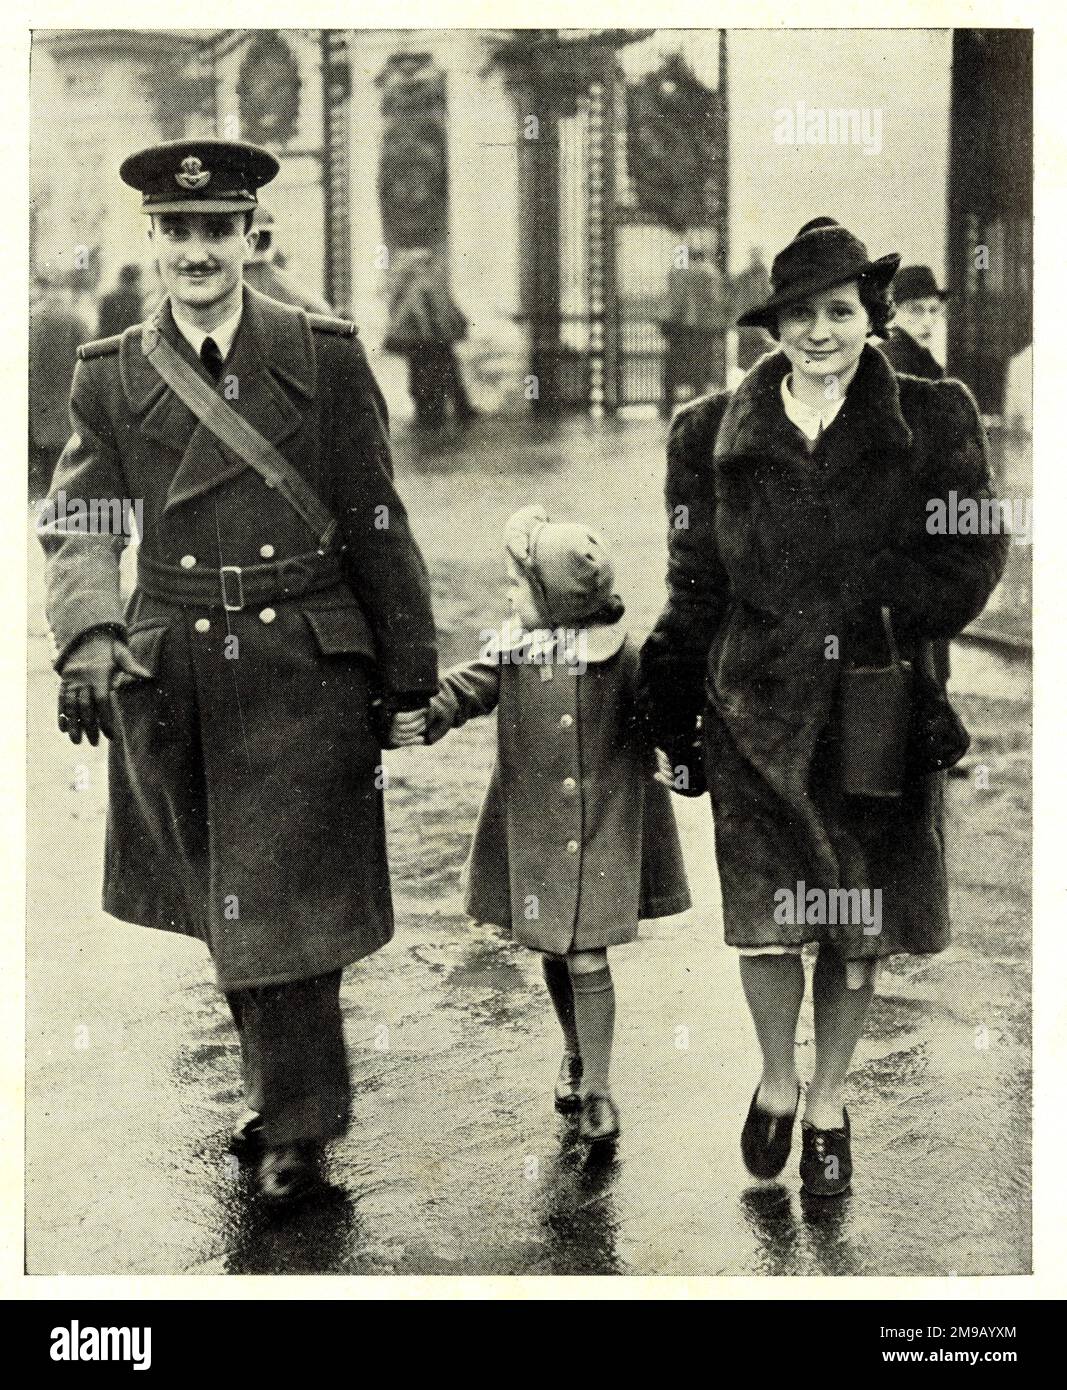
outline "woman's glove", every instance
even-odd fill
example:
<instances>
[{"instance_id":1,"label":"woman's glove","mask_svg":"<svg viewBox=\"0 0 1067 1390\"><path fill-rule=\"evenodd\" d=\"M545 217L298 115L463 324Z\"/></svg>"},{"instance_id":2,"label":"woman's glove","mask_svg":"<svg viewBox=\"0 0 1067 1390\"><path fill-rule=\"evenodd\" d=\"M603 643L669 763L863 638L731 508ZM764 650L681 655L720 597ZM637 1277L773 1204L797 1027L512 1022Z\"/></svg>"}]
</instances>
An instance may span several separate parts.
<instances>
[{"instance_id":1,"label":"woman's glove","mask_svg":"<svg viewBox=\"0 0 1067 1390\"><path fill-rule=\"evenodd\" d=\"M707 790L705 762L705 749L702 722L699 718L692 739L671 741L666 749L655 748L656 768L654 779L680 795L694 798L703 795Z\"/></svg>"}]
</instances>

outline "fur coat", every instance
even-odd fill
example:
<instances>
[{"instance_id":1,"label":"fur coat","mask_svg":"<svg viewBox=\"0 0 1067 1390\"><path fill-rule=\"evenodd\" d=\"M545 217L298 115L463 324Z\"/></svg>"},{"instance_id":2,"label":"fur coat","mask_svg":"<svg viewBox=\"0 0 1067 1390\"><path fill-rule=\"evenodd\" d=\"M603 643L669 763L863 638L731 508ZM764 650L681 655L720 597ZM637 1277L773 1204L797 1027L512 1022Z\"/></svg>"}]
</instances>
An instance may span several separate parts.
<instances>
[{"instance_id":1,"label":"fur coat","mask_svg":"<svg viewBox=\"0 0 1067 1390\"><path fill-rule=\"evenodd\" d=\"M666 491L669 531L668 602L642 651L641 695L658 744L669 752L689 746L698 714L704 714L706 756L727 942L738 947L834 939L848 959L942 950L948 943L947 893L942 833L943 775L910 778L899 801L844 798L835 778L835 717L840 675L845 664L882 666L888 662L878 609L890 606L902 656L914 660L921 642L953 637L980 612L1003 571L1006 535L934 535L927 530L928 502L949 494L980 499L993 495L984 432L973 397L960 382L897 378L879 351L866 346L842 408L813 451L784 414L779 387L790 366L781 351L761 359L734 392L702 397L677 413L669 435ZM782 892L803 896L810 888L881 890L877 932L853 922L832 925L783 909Z\"/></svg>"}]
</instances>

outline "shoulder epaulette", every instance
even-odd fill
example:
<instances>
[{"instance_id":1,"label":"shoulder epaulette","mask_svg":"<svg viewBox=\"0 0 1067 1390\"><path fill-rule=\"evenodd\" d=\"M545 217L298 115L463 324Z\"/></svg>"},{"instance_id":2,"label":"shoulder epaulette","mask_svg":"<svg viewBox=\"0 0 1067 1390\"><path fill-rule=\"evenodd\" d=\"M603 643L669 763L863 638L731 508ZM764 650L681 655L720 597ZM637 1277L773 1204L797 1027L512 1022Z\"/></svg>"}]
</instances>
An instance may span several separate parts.
<instances>
[{"instance_id":1,"label":"shoulder epaulette","mask_svg":"<svg viewBox=\"0 0 1067 1390\"><path fill-rule=\"evenodd\" d=\"M314 331L330 333L335 335L352 337L357 335L358 331L357 325L349 320L329 316L310 313L308 317L311 326Z\"/></svg>"},{"instance_id":2,"label":"shoulder epaulette","mask_svg":"<svg viewBox=\"0 0 1067 1390\"><path fill-rule=\"evenodd\" d=\"M82 360L87 360L119 352L122 334L87 342L77 347L77 357Z\"/></svg>"}]
</instances>

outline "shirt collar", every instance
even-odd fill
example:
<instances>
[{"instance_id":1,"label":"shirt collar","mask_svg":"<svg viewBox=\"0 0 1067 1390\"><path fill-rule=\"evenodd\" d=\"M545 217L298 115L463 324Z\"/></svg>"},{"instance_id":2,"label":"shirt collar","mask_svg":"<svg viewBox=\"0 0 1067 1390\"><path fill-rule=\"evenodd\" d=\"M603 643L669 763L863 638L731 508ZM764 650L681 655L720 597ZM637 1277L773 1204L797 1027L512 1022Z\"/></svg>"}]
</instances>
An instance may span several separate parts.
<instances>
[{"instance_id":1,"label":"shirt collar","mask_svg":"<svg viewBox=\"0 0 1067 1390\"><path fill-rule=\"evenodd\" d=\"M811 441L817 439L822 430L828 426L840 411L845 399L843 395L834 400L827 400L821 408L810 407L797 399L789 388L789 374L785 374L781 382L781 398L787 418Z\"/></svg>"},{"instance_id":2,"label":"shirt collar","mask_svg":"<svg viewBox=\"0 0 1067 1390\"><path fill-rule=\"evenodd\" d=\"M210 336L218 347L223 361L227 357L238 329L242 315L243 301L238 306L234 313L209 333L181 317L172 298L171 303L171 312L176 326L199 358L204 340Z\"/></svg>"}]
</instances>

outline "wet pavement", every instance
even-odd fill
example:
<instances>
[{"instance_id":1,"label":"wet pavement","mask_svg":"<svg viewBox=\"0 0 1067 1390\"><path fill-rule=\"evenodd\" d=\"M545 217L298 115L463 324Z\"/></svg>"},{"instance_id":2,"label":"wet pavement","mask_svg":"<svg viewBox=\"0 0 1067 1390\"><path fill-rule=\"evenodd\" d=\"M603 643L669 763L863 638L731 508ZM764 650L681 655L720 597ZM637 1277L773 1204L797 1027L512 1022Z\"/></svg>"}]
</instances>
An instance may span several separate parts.
<instances>
[{"instance_id":1,"label":"wet pavement","mask_svg":"<svg viewBox=\"0 0 1067 1390\"><path fill-rule=\"evenodd\" d=\"M104 750L75 749L54 731L54 679L40 612L40 562L31 548L27 1133L27 1270L34 1274L1008 1274L1029 1270L1029 664L968 645L954 648L954 690L973 737L969 779L949 782L947 826L955 931L953 946L939 957L897 957L885 971L847 1091L857 1169L852 1193L835 1203L800 1197L795 1153L778 1183L753 1183L739 1161L738 1136L759 1067L733 953L723 946L708 804L675 799L696 908L684 916L644 925L639 942L611 952L619 1005L614 1080L624 1131L615 1154L591 1158L550 1100L560 1047L535 956L462 915L457 879L492 756L493 720L475 721L431 749L389 753L388 825L398 927L393 944L345 973L343 1000L355 1095L351 1131L329 1151L326 1188L309 1205L280 1216L265 1211L224 1142L241 1104L237 1039L199 944L115 922L98 909L106 792ZM464 659L503 610L500 528L514 507L533 501L594 523L612 546L633 633L642 635L663 600L662 426L653 420L525 428L494 420L424 446L400 433L397 472L431 571L445 662ZM811 1001L803 1010L798 1064L811 1072Z\"/></svg>"}]
</instances>

